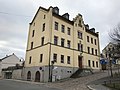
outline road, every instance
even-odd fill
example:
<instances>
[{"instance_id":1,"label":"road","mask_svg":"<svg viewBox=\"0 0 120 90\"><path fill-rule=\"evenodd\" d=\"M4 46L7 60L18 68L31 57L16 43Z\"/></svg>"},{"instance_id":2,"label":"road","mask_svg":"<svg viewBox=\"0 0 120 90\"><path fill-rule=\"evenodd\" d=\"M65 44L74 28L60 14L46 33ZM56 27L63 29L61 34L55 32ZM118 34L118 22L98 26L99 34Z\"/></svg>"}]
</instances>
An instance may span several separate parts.
<instances>
[{"instance_id":1,"label":"road","mask_svg":"<svg viewBox=\"0 0 120 90\"><path fill-rule=\"evenodd\" d=\"M44 85L32 83L24 82L17 81L11 80L0 80L0 90L59 90L61 89L49 88L44 86Z\"/></svg>"}]
</instances>

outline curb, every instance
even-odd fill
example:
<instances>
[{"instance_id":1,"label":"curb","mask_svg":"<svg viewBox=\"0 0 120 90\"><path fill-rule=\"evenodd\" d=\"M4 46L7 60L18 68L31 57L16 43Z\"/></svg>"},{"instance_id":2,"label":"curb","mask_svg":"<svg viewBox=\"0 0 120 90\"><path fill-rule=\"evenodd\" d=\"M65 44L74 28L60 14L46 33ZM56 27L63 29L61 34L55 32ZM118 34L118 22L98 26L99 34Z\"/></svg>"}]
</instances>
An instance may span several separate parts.
<instances>
[{"instance_id":1,"label":"curb","mask_svg":"<svg viewBox=\"0 0 120 90\"><path fill-rule=\"evenodd\" d=\"M89 85L87 85L87 88L90 90L97 90L93 88Z\"/></svg>"}]
</instances>

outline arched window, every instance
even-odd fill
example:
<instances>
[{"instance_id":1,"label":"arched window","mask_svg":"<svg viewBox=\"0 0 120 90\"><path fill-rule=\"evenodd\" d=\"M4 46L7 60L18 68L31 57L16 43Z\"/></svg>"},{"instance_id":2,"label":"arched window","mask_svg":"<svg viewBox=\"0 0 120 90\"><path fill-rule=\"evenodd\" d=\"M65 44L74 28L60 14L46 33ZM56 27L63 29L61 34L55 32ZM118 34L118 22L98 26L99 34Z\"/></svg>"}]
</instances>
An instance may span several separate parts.
<instances>
[{"instance_id":1,"label":"arched window","mask_svg":"<svg viewBox=\"0 0 120 90\"><path fill-rule=\"evenodd\" d=\"M40 82L40 72L38 70L35 75L35 82Z\"/></svg>"}]
</instances>

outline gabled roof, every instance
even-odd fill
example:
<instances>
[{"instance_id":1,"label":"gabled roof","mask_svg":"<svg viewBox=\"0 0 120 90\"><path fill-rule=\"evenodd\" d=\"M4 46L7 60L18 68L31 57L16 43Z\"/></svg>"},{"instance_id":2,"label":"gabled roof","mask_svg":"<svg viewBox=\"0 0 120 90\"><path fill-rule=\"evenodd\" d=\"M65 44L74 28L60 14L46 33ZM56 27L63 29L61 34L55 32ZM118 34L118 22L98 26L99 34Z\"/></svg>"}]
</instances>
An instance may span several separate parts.
<instances>
[{"instance_id":1,"label":"gabled roof","mask_svg":"<svg viewBox=\"0 0 120 90\"><path fill-rule=\"evenodd\" d=\"M38 13L40 9L42 9L46 11L49 11L50 8L48 9L45 8L40 6L35 15L31 23L29 24L32 24ZM51 5L50 7L52 7Z\"/></svg>"},{"instance_id":2,"label":"gabled roof","mask_svg":"<svg viewBox=\"0 0 120 90\"><path fill-rule=\"evenodd\" d=\"M1 59L0 60L1 61L14 55L15 56L19 59L14 53L11 55L7 55Z\"/></svg>"},{"instance_id":3,"label":"gabled roof","mask_svg":"<svg viewBox=\"0 0 120 90\"><path fill-rule=\"evenodd\" d=\"M110 45L115 45L111 42L109 42L105 47L103 50L104 50Z\"/></svg>"}]
</instances>

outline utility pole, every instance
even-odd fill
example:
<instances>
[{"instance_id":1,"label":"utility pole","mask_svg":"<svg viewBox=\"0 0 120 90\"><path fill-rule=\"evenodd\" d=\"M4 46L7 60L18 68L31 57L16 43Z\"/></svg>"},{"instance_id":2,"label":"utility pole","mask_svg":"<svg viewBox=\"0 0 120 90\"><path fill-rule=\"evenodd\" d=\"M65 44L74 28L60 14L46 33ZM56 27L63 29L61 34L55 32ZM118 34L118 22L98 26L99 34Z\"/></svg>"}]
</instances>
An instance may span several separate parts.
<instances>
[{"instance_id":1,"label":"utility pole","mask_svg":"<svg viewBox=\"0 0 120 90\"><path fill-rule=\"evenodd\" d=\"M111 77L113 77L112 68L112 62L111 57L111 53L109 51L109 61L110 69Z\"/></svg>"}]
</instances>

